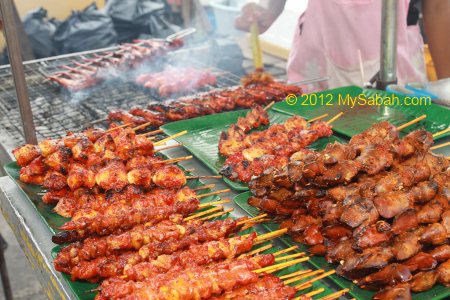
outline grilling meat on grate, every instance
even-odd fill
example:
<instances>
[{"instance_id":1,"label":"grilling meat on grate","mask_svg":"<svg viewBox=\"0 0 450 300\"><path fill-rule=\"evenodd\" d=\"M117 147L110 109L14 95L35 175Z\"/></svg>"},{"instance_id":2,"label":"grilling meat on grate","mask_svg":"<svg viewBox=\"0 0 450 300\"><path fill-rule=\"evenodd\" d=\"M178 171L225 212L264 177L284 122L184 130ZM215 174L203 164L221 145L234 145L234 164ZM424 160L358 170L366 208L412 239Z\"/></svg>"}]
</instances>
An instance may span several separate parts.
<instances>
[{"instance_id":1,"label":"grilling meat on grate","mask_svg":"<svg viewBox=\"0 0 450 300\"><path fill-rule=\"evenodd\" d=\"M67 71L62 71L48 76L49 80L56 83L62 87L71 91L77 92L91 87L108 78L112 77L115 72L110 72L115 69L118 73L134 69L140 66L144 63L165 55L167 53L183 46L183 41L179 40L175 40L169 43L165 41L151 40L140 40L133 44L124 44L119 46L119 50L112 52L107 52L101 55L95 55L94 58L82 58L83 63L74 62L75 67L63 67Z\"/></svg>"},{"instance_id":2,"label":"grilling meat on grate","mask_svg":"<svg viewBox=\"0 0 450 300\"><path fill-rule=\"evenodd\" d=\"M183 68L169 67L163 71L155 73L143 73L136 77L135 82L136 84L148 89L155 89L161 97L167 97L171 95L185 92L198 90L207 86L215 86L217 81L216 76L210 72L212 71L192 68Z\"/></svg>"},{"instance_id":3,"label":"grilling meat on grate","mask_svg":"<svg viewBox=\"0 0 450 300\"><path fill-rule=\"evenodd\" d=\"M126 124L139 125L149 121L155 127L160 126L168 122L183 120L216 113L246 108L250 108L256 105L265 106L273 101L277 102L282 101L290 94L301 95L301 90L299 87L286 85L285 84L273 81L272 83L264 84L253 84L246 87L235 87L223 89L219 89L187 97L183 97L160 104L153 104L145 108L141 107L132 108L129 112L121 110L115 110L108 115L109 121L120 121Z\"/></svg>"}]
</instances>

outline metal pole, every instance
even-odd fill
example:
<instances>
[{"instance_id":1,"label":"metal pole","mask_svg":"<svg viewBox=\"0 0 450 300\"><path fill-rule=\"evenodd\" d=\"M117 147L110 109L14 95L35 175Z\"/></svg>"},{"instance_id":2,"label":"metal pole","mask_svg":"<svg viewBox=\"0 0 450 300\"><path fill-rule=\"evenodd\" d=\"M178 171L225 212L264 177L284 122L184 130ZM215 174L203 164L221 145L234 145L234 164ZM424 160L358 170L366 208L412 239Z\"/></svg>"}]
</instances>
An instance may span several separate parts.
<instances>
[{"instance_id":1,"label":"metal pole","mask_svg":"<svg viewBox=\"0 0 450 300\"><path fill-rule=\"evenodd\" d=\"M11 300L13 299L12 290L10 284L4 253L7 247L7 243L6 242L3 238L1 234L0 235L0 275L4 291L5 297L6 300Z\"/></svg>"},{"instance_id":2,"label":"metal pole","mask_svg":"<svg viewBox=\"0 0 450 300\"><path fill-rule=\"evenodd\" d=\"M26 143L37 144L37 140L28 93L24 72L24 68L22 62L21 49L19 41L18 33L14 16L14 5L12 0L0 0L0 7L3 19L4 29L8 50L12 70L21 116L24 132Z\"/></svg>"},{"instance_id":3,"label":"metal pole","mask_svg":"<svg viewBox=\"0 0 450 300\"><path fill-rule=\"evenodd\" d=\"M396 72L397 48L397 29L398 7L398 0L382 0L381 41L380 66L380 71L377 86L378 89L385 89L387 85L397 82Z\"/></svg>"}]
</instances>

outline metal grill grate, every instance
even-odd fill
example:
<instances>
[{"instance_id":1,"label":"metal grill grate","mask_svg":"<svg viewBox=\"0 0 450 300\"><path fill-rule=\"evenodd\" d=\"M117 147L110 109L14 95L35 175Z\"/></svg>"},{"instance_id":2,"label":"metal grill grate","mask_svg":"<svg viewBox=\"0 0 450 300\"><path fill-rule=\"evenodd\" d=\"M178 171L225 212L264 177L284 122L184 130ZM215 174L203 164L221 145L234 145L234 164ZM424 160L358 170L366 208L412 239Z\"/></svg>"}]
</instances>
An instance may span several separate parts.
<instances>
[{"instance_id":1,"label":"metal grill grate","mask_svg":"<svg viewBox=\"0 0 450 300\"><path fill-rule=\"evenodd\" d=\"M25 71L36 130L37 136L39 140L50 137L58 137L64 135L68 130L78 131L89 125L92 121L104 118L110 110L119 108L128 109L135 105L143 105L164 100L158 94L144 89L124 80L117 79L102 83L86 91L73 94L56 86L44 81L47 75L61 70L61 66L73 64L74 59L93 56L101 51L72 55L35 61L25 64ZM0 68L0 125L4 130L8 139L12 139L14 144L18 145L24 143L24 139L14 85L10 68L7 66ZM215 69L210 69L217 76L217 88L235 85L239 83L239 78L233 74ZM191 61L190 65L202 65ZM216 87L208 87L204 90L212 89Z\"/></svg>"}]
</instances>

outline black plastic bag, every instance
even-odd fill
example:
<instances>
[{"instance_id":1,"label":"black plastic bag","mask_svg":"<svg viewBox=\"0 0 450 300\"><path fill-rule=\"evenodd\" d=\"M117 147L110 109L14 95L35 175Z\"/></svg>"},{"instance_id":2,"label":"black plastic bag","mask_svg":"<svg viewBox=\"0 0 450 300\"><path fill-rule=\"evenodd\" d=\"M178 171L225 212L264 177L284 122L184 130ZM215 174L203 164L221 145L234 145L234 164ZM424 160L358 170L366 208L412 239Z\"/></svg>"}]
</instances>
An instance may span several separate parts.
<instances>
[{"instance_id":1,"label":"black plastic bag","mask_svg":"<svg viewBox=\"0 0 450 300\"><path fill-rule=\"evenodd\" d=\"M59 24L59 22L54 19L47 19L47 10L41 7L28 13L25 17L23 22L24 24L24 29L28 37L35 57L38 58L42 58L56 55L57 51L52 38Z\"/></svg>"},{"instance_id":2,"label":"black plastic bag","mask_svg":"<svg viewBox=\"0 0 450 300\"><path fill-rule=\"evenodd\" d=\"M167 7L164 0L108 0L108 1L105 7L105 13L112 18L118 37L119 42L129 42L143 34L150 35L154 37L164 37L180 29L179 27L173 24L166 19Z\"/></svg>"},{"instance_id":3,"label":"black plastic bag","mask_svg":"<svg viewBox=\"0 0 450 300\"><path fill-rule=\"evenodd\" d=\"M108 47L117 43L117 35L114 29L111 18L103 12L98 10L96 4L93 3L82 11L74 11L69 18L60 25L54 36L55 43L58 47L59 52L64 54L69 53L91 50Z\"/></svg>"}]
</instances>

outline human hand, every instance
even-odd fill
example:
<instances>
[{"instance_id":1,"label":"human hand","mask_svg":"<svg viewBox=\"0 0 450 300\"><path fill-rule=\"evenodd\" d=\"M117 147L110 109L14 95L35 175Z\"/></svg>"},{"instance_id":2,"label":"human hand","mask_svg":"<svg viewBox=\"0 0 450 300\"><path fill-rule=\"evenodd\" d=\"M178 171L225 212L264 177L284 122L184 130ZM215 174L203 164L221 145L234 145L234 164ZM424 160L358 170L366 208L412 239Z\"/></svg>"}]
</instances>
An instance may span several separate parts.
<instances>
[{"instance_id":1,"label":"human hand","mask_svg":"<svg viewBox=\"0 0 450 300\"><path fill-rule=\"evenodd\" d=\"M255 3L249 3L242 8L241 14L235 21L235 28L245 31L249 31L251 26L255 22L257 22L259 29L261 33L265 32L272 24L276 18L265 8Z\"/></svg>"}]
</instances>

